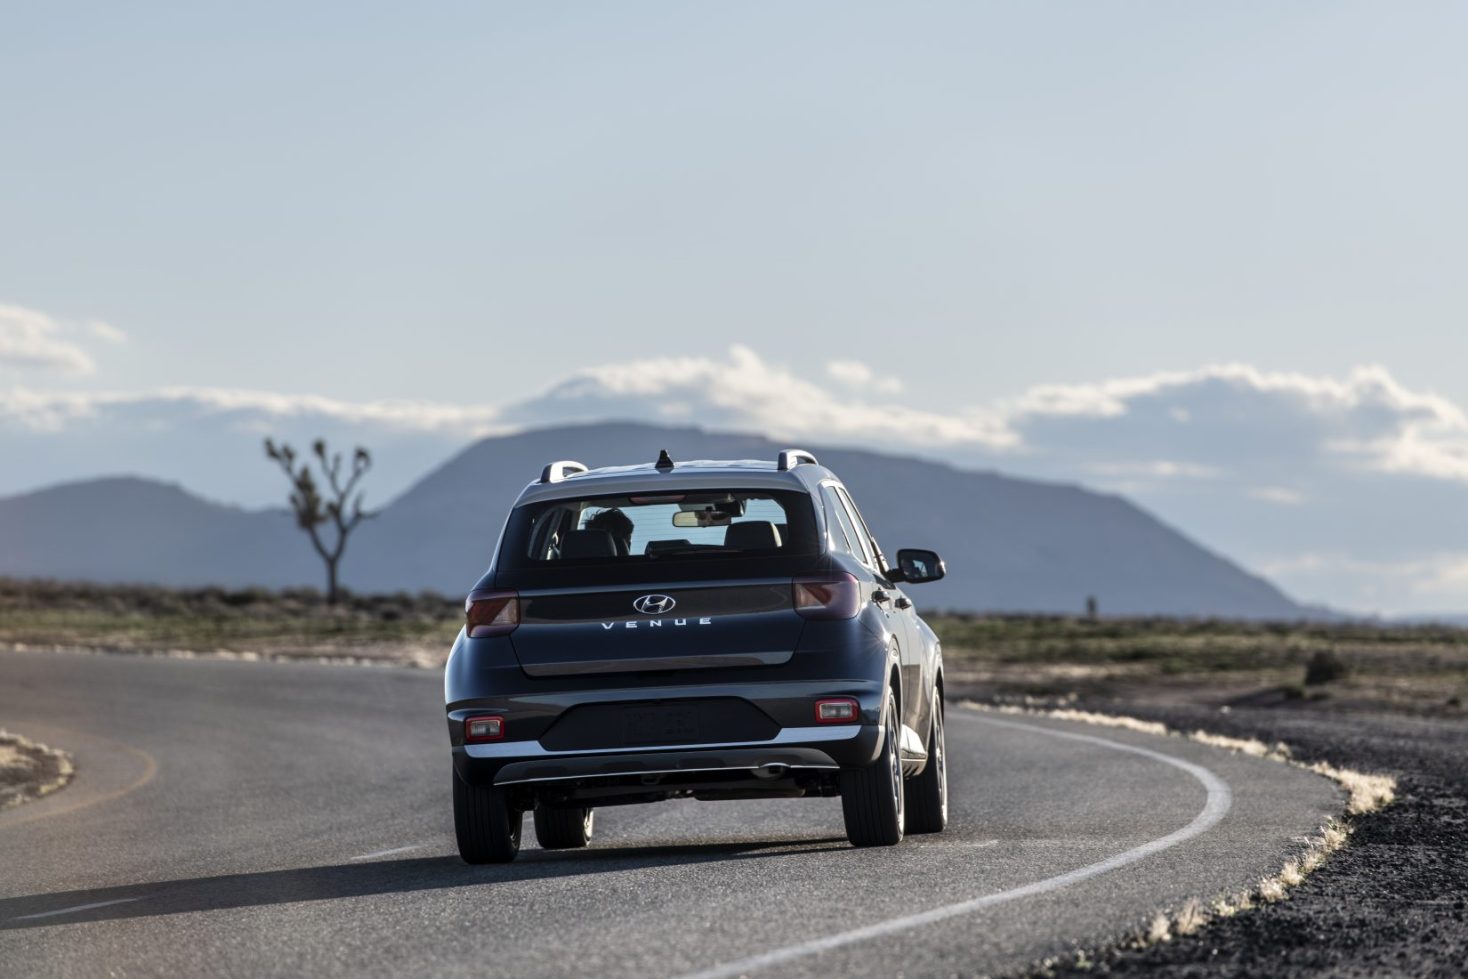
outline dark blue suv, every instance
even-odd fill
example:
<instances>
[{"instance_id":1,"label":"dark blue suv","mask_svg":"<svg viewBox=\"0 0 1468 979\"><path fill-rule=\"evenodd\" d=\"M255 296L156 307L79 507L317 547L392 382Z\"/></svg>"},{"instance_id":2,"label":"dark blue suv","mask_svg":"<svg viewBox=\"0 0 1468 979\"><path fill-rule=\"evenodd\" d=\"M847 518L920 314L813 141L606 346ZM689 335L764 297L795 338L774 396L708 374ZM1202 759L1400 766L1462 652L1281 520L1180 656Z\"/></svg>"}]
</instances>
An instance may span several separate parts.
<instances>
[{"instance_id":1,"label":"dark blue suv","mask_svg":"<svg viewBox=\"0 0 1468 979\"><path fill-rule=\"evenodd\" d=\"M530 810L542 848L580 847L591 839L594 807L692 797L704 800L841 796L847 836L857 846L898 844L905 833L939 832L947 821L941 645L904 592L904 586L937 580L946 573L940 557L930 550L900 550L890 565L841 481L807 452L791 449L770 461L673 461L663 452L655 464L591 469L574 462L554 462L515 501L489 569L466 599L466 621L446 666L445 693L453 760L455 825L461 856L470 863L509 861L519 852L523 814Z\"/></svg>"}]
</instances>

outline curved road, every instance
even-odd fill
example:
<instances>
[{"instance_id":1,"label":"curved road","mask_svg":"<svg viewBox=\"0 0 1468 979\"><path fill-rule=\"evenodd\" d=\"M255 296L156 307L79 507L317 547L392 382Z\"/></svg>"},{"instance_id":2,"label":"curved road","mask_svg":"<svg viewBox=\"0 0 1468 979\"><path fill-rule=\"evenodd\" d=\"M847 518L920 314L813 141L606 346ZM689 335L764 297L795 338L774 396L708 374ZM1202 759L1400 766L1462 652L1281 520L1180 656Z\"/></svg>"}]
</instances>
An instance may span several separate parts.
<instances>
[{"instance_id":1,"label":"curved road","mask_svg":"<svg viewBox=\"0 0 1468 979\"><path fill-rule=\"evenodd\" d=\"M1309 773L1172 738L949 708L952 825L939 837L912 837L896 848L857 851L843 840L839 800L665 804L600 810L591 849L540 852L526 823L527 848L512 866L470 868L454 852L440 677L419 670L67 654L0 653L0 725L72 751L79 765L76 780L56 796L0 814L0 976L297 975L774 975L1003 973L1109 939L1190 897L1231 891L1274 869L1342 802L1333 784Z\"/></svg>"}]
</instances>

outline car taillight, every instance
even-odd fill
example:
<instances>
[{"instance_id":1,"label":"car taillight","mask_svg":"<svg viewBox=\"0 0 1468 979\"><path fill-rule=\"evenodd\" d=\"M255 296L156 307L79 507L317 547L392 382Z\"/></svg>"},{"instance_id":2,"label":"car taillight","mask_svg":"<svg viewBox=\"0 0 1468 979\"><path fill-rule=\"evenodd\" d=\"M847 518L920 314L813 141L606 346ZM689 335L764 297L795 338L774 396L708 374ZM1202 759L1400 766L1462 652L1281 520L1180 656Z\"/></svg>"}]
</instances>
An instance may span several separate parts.
<instances>
[{"instance_id":1,"label":"car taillight","mask_svg":"<svg viewBox=\"0 0 1468 979\"><path fill-rule=\"evenodd\" d=\"M792 581L794 609L805 618L821 620L848 619L856 616L860 605L860 589L857 580L849 574L842 574L831 577L809 578L797 578Z\"/></svg>"},{"instance_id":2,"label":"car taillight","mask_svg":"<svg viewBox=\"0 0 1468 979\"><path fill-rule=\"evenodd\" d=\"M505 736L505 726L503 718L499 716L478 716L467 718L464 723L464 738L466 742L480 742L502 740Z\"/></svg>"},{"instance_id":3,"label":"car taillight","mask_svg":"<svg viewBox=\"0 0 1468 979\"><path fill-rule=\"evenodd\" d=\"M816 722L823 724L850 723L859 721L860 715L859 703L853 698L843 697L841 698L827 698L816 701L815 708Z\"/></svg>"},{"instance_id":4,"label":"car taillight","mask_svg":"<svg viewBox=\"0 0 1468 979\"><path fill-rule=\"evenodd\" d=\"M470 593L465 603L467 635L472 638L479 638L505 635L513 631L520 622L518 595L516 591L478 591Z\"/></svg>"}]
</instances>

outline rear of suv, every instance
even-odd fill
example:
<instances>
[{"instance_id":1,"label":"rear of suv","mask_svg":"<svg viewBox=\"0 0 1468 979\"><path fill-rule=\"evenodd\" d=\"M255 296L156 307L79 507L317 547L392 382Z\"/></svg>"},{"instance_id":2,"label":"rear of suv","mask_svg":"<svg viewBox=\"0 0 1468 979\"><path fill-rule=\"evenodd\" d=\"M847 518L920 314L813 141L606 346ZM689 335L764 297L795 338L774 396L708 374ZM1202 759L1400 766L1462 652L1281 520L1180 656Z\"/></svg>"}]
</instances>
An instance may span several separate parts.
<instances>
[{"instance_id":1,"label":"rear of suv","mask_svg":"<svg viewBox=\"0 0 1468 979\"><path fill-rule=\"evenodd\" d=\"M673 462L664 452L655 464L590 470L576 462L554 462L522 492L511 511L490 566L466 600L466 620L445 667L445 698L452 751L455 824L460 854L469 863L512 861L519 849L524 812L531 812L538 841L543 848L585 847L592 835L594 808L684 798L711 800L840 796L848 838L857 846L894 845L907 833L938 832L947 824L941 647L902 587L939 579L946 571L936 552L902 549L890 565L841 481L809 453L791 449L772 461Z\"/></svg>"}]
</instances>

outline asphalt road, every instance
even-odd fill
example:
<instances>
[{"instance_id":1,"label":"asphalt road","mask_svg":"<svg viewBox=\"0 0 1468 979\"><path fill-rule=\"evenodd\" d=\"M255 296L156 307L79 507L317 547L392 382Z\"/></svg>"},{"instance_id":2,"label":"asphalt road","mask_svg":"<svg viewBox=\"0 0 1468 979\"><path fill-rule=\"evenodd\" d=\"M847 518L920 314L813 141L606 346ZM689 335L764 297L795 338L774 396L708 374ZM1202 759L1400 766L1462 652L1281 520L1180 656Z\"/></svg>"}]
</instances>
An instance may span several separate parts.
<instances>
[{"instance_id":1,"label":"asphalt road","mask_svg":"<svg viewBox=\"0 0 1468 979\"><path fill-rule=\"evenodd\" d=\"M527 847L512 866L467 867L454 850L440 676L417 670L68 654L0 653L0 725L72 751L79 768L71 787L0 815L0 976L511 975L931 975L1003 973L1106 941L1188 898L1229 892L1276 868L1342 801L1334 785L1315 775L1176 739L949 707L952 824L940 837L911 837L898 847L855 851L844 841L839 800L685 803L601 809L591 849L538 851L527 819Z\"/></svg>"}]
</instances>

